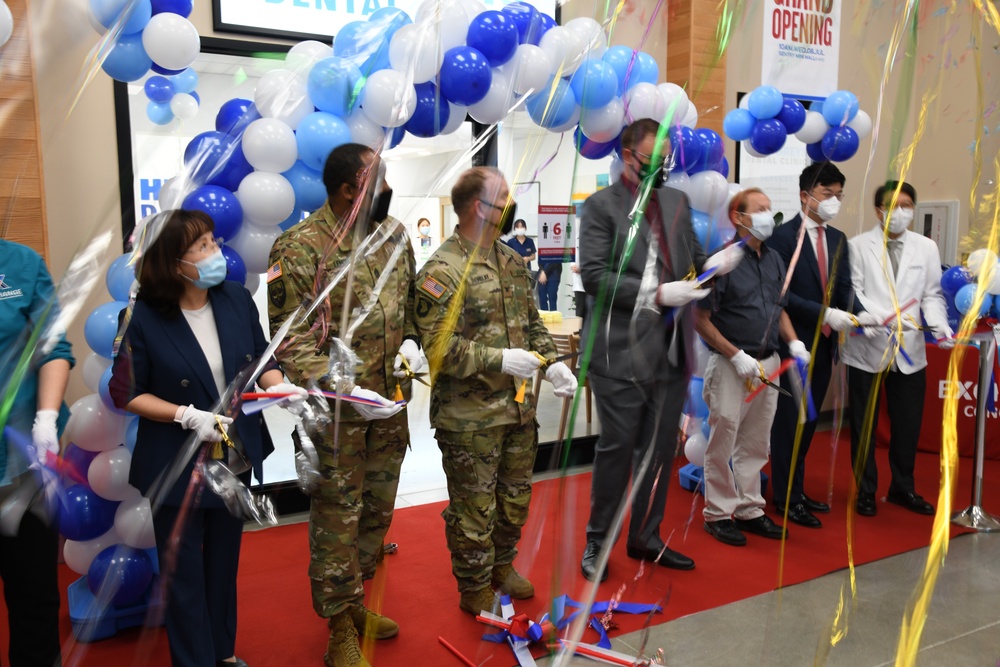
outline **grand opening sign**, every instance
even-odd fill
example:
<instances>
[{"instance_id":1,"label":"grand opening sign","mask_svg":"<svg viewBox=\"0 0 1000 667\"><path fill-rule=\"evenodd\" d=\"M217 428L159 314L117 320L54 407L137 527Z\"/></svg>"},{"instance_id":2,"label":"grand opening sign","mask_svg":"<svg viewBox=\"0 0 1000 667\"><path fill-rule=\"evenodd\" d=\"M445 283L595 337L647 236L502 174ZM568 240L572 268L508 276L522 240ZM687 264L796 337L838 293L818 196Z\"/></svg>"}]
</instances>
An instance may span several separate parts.
<instances>
[{"instance_id":1,"label":"grand opening sign","mask_svg":"<svg viewBox=\"0 0 1000 667\"><path fill-rule=\"evenodd\" d=\"M762 84L775 86L784 94L807 98L824 98L838 88L838 78L841 0L768 0L765 4L763 25Z\"/></svg>"}]
</instances>

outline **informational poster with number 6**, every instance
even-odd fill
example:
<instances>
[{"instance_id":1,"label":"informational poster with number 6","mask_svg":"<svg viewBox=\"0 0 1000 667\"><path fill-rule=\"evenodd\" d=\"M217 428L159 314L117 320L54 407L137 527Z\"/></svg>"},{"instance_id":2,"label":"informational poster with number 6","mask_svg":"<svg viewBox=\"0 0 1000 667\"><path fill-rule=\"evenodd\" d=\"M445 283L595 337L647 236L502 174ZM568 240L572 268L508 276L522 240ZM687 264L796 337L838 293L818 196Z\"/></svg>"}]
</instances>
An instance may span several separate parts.
<instances>
[{"instance_id":1,"label":"informational poster with number 6","mask_svg":"<svg viewBox=\"0 0 1000 667\"><path fill-rule=\"evenodd\" d=\"M575 262L575 232L573 227L576 223L574 207L564 206L538 205L538 225L536 243L540 262L550 261L556 258L561 258L565 262Z\"/></svg>"}]
</instances>

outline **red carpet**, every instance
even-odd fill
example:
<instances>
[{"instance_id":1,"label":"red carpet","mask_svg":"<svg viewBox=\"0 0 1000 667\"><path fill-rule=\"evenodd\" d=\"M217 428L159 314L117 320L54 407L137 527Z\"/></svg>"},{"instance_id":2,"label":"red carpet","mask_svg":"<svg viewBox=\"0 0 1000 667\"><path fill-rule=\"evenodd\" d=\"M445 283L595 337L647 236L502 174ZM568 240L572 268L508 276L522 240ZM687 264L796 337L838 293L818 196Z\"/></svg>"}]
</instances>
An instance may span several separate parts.
<instances>
[{"instance_id":1,"label":"red carpet","mask_svg":"<svg viewBox=\"0 0 1000 667\"><path fill-rule=\"evenodd\" d=\"M443 502L397 511L390 538L400 544L399 554L388 557L377 581L385 585L381 610L403 626L399 637L379 644L367 653L377 665L460 665L436 641L441 634L478 664L514 665L509 649L479 640L485 629L459 610L439 513ZM696 559L697 569L689 573L648 567L636 583L639 562L628 559L621 541L611 556L611 578L601 587L598 600L608 600L623 583L629 584L622 600L653 603L669 595L664 612L653 619L658 623L773 590L778 584L779 543L751 536L747 547L735 548L719 544L702 530L701 499L677 487L675 470L662 534L673 547ZM306 573L308 558L305 525L294 525L245 534L240 573L240 614L237 653L253 667L284 665L321 665L327 634L325 623L312 612ZM516 607L537 619L555 593L581 599L585 583L578 571L589 500L589 474L536 484L531 517L516 566L536 583L536 597ZM847 566L845 501L849 482L848 448L845 436L836 458L832 491L833 513L823 517L824 528L812 531L792 524L785 554L783 585L795 585ZM855 537L856 563L866 563L926 545L933 518L915 515L893 505L880 503L878 517L857 519ZM132 630L96 644L75 644L66 654L65 665L169 665L164 630ZM811 453L807 489L816 499L822 498L830 476L831 449L828 438L818 437ZM929 454L917 456L917 490L935 501L939 459ZM986 508L1000 512L1000 496L995 483L1000 477L1000 462L987 461L986 477L995 489L985 499ZM967 506L971 485L971 461L963 458L955 507ZM644 619L616 613L619 634L641 628ZM884 494L888 468L884 449L878 454ZM76 577L64 568L64 585ZM69 638L69 617L64 618L65 634ZM377 606L373 593L369 591L369 606ZM1 632L6 633L6 618L0 618ZM6 636L0 646L6 658ZM584 639L595 641L592 632Z\"/></svg>"}]
</instances>

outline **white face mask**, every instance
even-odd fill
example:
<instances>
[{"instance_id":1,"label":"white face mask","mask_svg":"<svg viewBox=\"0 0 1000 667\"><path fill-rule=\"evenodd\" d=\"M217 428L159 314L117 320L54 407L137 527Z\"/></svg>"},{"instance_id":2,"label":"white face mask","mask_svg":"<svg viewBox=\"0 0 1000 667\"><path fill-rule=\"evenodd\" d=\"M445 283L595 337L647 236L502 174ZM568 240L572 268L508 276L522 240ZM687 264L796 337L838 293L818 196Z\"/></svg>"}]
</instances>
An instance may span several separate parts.
<instances>
[{"instance_id":1,"label":"white face mask","mask_svg":"<svg viewBox=\"0 0 1000 667\"><path fill-rule=\"evenodd\" d=\"M514 230L514 234L519 237L524 237L526 234L526 229L524 228L515 228Z\"/></svg>"},{"instance_id":2,"label":"white face mask","mask_svg":"<svg viewBox=\"0 0 1000 667\"><path fill-rule=\"evenodd\" d=\"M840 200L835 197L831 197L825 200L821 201L810 195L811 198L818 203L817 209L816 211L821 220L825 222L833 219L838 215L841 205Z\"/></svg>"},{"instance_id":3,"label":"white face mask","mask_svg":"<svg viewBox=\"0 0 1000 667\"><path fill-rule=\"evenodd\" d=\"M911 208L895 208L890 211L886 209L882 209L883 215L883 220L888 220L888 229L889 233L894 235L899 234L906 230L910 225L914 218L914 210Z\"/></svg>"},{"instance_id":4,"label":"white face mask","mask_svg":"<svg viewBox=\"0 0 1000 667\"><path fill-rule=\"evenodd\" d=\"M773 213L769 210L750 214L745 213L741 214L751 218L751 226L746 228L757 239L763 241L767 240L772 235L775 224Z\"/></svg>"}]
</instances>

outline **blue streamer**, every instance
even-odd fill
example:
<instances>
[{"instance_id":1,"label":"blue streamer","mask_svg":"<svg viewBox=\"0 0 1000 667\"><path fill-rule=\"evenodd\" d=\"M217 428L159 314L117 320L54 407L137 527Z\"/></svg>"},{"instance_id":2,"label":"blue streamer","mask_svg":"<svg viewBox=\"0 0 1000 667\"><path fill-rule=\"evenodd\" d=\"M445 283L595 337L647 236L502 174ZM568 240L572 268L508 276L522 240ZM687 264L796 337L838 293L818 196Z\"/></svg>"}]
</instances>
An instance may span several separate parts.
<instances>
[{"instance_id":1,"label":"blue streamer","mask_svg":"<svg viewBox=\"0 0 1000 667\"><path fill-rule=\"evenodd\" d=\"M596 631L599 635L599 640L597 646L604 649L612 649L611 643L604 626L595 616L590 621L590 627Z\"/></svg>"}]
</instances>

